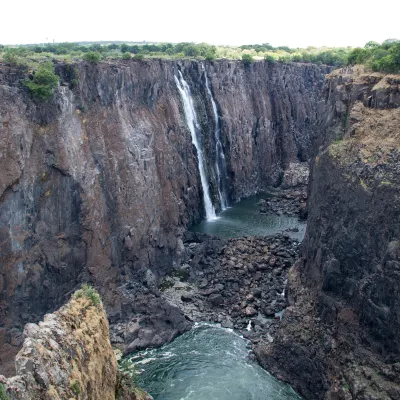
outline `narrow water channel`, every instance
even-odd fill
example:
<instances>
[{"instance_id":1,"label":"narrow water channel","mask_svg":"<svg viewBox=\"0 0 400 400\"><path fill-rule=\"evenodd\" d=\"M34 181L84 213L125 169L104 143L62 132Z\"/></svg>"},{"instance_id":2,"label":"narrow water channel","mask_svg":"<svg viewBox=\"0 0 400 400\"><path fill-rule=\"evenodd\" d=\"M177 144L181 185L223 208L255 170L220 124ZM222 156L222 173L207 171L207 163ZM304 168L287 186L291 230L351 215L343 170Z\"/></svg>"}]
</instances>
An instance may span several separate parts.
<instances>
[{"instance_id":1,"label":"narrow water channel","mask_svg":"<svg viewBox=\"0 0 400 400\"><path fill-rule=\"evenodd\" d=\"M139 384L157 400L289 400L302 399L288 385L278 381L248 357L249 351L246 340L231 330L208 324L198 324L190 331L179 337L172 342L158 349L147 350L137 353L131 360L141 372Z\"/></svg>"}]
</instances>

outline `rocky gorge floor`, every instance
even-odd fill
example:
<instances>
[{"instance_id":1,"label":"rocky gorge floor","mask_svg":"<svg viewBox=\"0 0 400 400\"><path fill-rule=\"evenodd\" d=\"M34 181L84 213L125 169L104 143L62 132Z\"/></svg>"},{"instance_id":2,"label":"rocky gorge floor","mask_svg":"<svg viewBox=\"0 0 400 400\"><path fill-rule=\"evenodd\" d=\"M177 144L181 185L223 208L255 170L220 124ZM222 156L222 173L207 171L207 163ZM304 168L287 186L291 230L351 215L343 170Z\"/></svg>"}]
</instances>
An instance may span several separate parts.
<instances>
[{"instance_id":1,"label":"rocky gorge floor","mask_svg":"<svg viewBox=\"0 0 400 400\"><path fill-rule=\"evenodd\" d=\"M233 328L254 343L258 343L259 339L270 340L287 305L285 290L288 270L293 264L298 254L299 245L298 241L285 234L263 237L247 237L223 240L209 235L188 232L185 236L185 262L169 276L162 281L160 288L163 297L183 311L186 317L193 322L209 322L220 323L222 327Z\"/></svg>"}]
</instances>

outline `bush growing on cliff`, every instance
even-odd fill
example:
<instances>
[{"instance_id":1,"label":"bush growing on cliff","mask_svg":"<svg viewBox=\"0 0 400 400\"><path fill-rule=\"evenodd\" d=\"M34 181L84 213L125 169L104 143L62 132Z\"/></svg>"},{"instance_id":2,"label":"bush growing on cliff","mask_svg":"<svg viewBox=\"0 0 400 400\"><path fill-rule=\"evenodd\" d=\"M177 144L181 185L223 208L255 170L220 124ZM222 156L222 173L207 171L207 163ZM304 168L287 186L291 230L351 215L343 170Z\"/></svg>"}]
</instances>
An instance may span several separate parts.
<instances>
[{"instance_id":1,"label":"bush growing on cliff","mask_svg":"<svg viewBox=\"0 0 400 400\"><path fill-rule=\"evenodd\" d=\"M83 59L88 62L96 64L97 63L100 61L101 57L100 53L91 51L89 51L83 55Z\"/></svg>"},{"instance_id":2,"label":"bush growing on cliff","mask_svg":"<svg viewBox=\"0 0 400 400\"><path fill-rule=\"evenodd\" d=\"M77 299L85 297L89 299L93 305L97 307L97 306L101 304L101 298L98 292L91 286L87 284L83 284L81 288L74 293L73 298Z\"/></svg>"},{"instance_id":3,"label":"bush growing on cliff","mask_svg":"<svg viewBox=\"0 0 400 400\"><path fill-rule=\"evenodd\" d=\"M242 57L242 61L245 66L247 66L254 62L254 61L253 57L249 54L243 54Z\"/></svg>"},{"instance_id":4,"label":"bush growing on cliff","mask_svg":"<svg viewBox=\"0 0 400 400\"><path fill-rule=\"evenodd\" d=\"M25 79L24 84L29 90L34 98L40 100L44 100L50 98L58 84L59 78L54 71L54 66L51 61L47 61L40 64L36 71L35 70L31 77Z\"/></svg>"},{"instance_id":5,"label":"bush growing on cliff","mask_svg":"<svg viewBox=\"0 0 400 400\"><path fill-rule=\"evenodd\" d=\"M122 59L127 60L131 59L131 54L128 52L124 52L126 53L122 53Z\"/></svg>"}]
</instances>

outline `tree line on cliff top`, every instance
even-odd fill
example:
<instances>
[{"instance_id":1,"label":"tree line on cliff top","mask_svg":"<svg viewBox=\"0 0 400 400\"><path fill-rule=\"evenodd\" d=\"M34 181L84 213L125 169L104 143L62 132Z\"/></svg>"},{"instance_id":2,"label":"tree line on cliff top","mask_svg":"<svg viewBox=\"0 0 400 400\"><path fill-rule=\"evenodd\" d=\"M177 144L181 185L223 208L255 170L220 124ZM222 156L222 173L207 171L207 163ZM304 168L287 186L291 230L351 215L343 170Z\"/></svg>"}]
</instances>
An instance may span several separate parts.
<instances>
[{"instance_id":1,"label":"tree line on cliff top","mask_svg":"<svg viewBox=\"0 0 400 400\"><path fill-rule=\"evenodd\" d=\"M35 99L41 101L50 97L58 83L58 77L54 71L54 61L61 61L69 63L76 60L84 60L91 63L97 63L103 59L121 59L128 60L132 58L139 60L146 58L157 58L180 59L184 58L208 60L223 59L234 59L241 60L246 67L255 61L263 59L270 63L281 62L296 62L322 64L340 67L347 65L363 64L367 70L390 73L400 73L400 41L395 39L389 39L380 44L371 40L362 48L319 48L309 47L305 49L293 49L286 46L273 47L269 44L244 45L239 47L215 46L204 43L197 44L184 42L176 44L166 43L154 44L100 43L87 44L73 43L9 46L0 46L0 60L5 63L30 70L24 83Z\"/></svg>"},{"instance_id":2,"label":"tree line on cliff top","mask_svg":"<svg viewBox=\"0 0 400 400\"><path fill-rule=\"evenodd\" d=\"M69 62L76 60L84 60L95 63L103 59L128 59L133 58L139 60L146 58L162 58L175 59L190 58L207 60L224 59L242 60L245 64L264 59L270 62L296 62L322 64L340 67L347 65L364 64L368 70L396 73L400 73L400 41L395 39L389 39L380 44L371 40L362 48L352 48L348 47L332 48L323 47L291 48L284 46L274 47L268 43L249 45L244 45L239 47L225 46L216 46L203 43L198 44L185 42L175 44L169 43L99 43L52 43L31 45L9 46L0 46L0 58L5 62L16 65L29 65L45 60L57 60Z\"/></svg>"}]
</instances>

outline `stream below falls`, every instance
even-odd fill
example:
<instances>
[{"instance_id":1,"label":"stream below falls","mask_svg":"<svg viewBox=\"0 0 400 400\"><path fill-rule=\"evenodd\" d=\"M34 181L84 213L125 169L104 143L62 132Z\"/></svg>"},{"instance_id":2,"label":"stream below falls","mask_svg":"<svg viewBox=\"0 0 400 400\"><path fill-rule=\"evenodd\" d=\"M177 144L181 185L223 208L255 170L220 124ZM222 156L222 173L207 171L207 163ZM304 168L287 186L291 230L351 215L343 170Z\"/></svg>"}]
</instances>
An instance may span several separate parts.
<instances>
[{"instance_id":1,"label":"stream below falls","mask_svg":"<svg viewBox=\"0 0 400 400\"><path fill-rule=\"evenodd\" d=\"M196 324L194 328L161 348L143 351L136 354L131 359L137 370L141 371L139 385L153 396L154 400L290 400L301 399L290 386L277 380L248 357L249 351L246 340L231 330L214 325L202 323Z\"/></svg>"},{"instance_id":2,"label":"stream below falls","mask_svg":"<svg viewBox=\"0 0 400 400\"><path fill-rule=\"evenodd\" d=\"M158 349L149 349L137 353L129 359L140 373L138 385L152 395L155 400L283 400L302 399L290 386L277 380L255 362L250 359L248 341L231 330L205 323L199 323L190 331ZM224 238L238 238L246 235L265 236L284 232L300 241L304 238L306 223L295 217L280 215L263 215L259 213L257 202L272 196L268 194L260 194L241 201L223 211L212 221L204 221L190 229L193 231L211 234Z\"/></svg>"}]
</instances>

